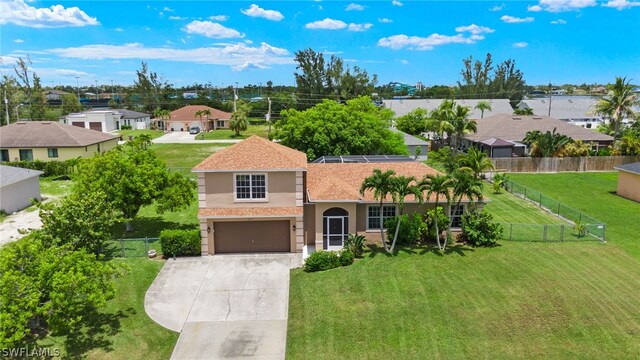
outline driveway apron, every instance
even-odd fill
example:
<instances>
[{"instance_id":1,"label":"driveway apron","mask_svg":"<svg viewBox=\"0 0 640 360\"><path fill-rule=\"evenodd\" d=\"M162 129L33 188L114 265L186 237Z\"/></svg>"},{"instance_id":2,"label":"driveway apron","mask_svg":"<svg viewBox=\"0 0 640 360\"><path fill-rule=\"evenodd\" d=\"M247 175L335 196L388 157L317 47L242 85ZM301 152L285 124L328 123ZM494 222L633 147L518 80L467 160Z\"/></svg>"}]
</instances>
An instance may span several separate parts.
<instances>
[{"instance_id":1,"label":"driveway apron","mask_svg":"<svg viewBox=\"0 0 640 360\"><path fill-rule=\"evenodd\" d=\"M284 359L286 342L289 282L289 272L292 267L299 266L300 254L245 254L239 255L220 255L196 258L182 258L175 260L168 260L147 293L145 299L145 308L150 317L160 324L175 331L181 331L171 359Z\"/></svg>"}]
</instances>

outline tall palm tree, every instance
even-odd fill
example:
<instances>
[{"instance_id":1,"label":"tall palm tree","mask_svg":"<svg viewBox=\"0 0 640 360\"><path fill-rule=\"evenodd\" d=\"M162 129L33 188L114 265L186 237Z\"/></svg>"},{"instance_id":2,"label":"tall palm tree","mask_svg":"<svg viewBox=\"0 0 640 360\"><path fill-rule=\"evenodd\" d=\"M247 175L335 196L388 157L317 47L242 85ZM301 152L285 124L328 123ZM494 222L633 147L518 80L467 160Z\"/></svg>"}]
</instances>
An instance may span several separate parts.
<instances>
[{"instance_id":1,"label":"tall palm tree","mask_svg":"<svg viewBox=\"0 0 640 360\"><path fill-rule=\"evenodd\" d=\"M636 94L632 93L633 86L625 79L627 78L616 77L616 82L611 86L612 95L607 98L603 98L598 101L595 112L598 114L608 117L614 126L614 141L618 139L621 122L626 117L631 119L635 119L636 115L633 110L634 105L638 105L640 102Z\"/></svg>"},{"instance_id":2,"label":"tall palm tree","mask_svg":"<svg viewBox=\"0 0 640 360\"><path fill-rule=\"evenodd\" d=\"M452 203L455 202L455 207L458 208L463 198L466 197L471 205L477 200L478 201L483 200L483 181L476 176L470 168L463 167L463 168L458 169L451 174L452 186ZM447 232L450 233L453 222L453 218L451 215ZM445 240L443 248L446 248L447 242L447 238ZM469 210L466 209L465 212Z\"/></svg>"},{"instance_id":3,"label":"tall palm tree","mask_svg":"<svg viewBox=\"0 0 640 360\"><path fill-rule=\"evenodd\" d=\"M559 156L565 147L565 146L574 141L570 137L556 132L556 127L552 131L548 131L544 133L537 131L528 132L524 138L523 142L531 147L530 153L532 157L546 157Z\"/></svg>"},{"instance_id":4,"label":"tall palm tree","mask_svg":"<svg viewBox=\"0 0 640 360\"><path fill-rule=\"evenodd\" d=\"M413 195L418 202L422 203L423 199L422 195L423 192L414 176L399 176L391 178L391 192L394 203L398 206L398 210L395 233L389 252L393 253L399 232L405 199L408 196Z\"/></svg>"},{"instance_id":5,"label":"tall palm tree","mask_svg":"<svg viewBox=\"0 0 640 360\"><path fill-rule=\"evenodd\" d=\"M374 200L379 201L379 215L381 239L385 251L389 252L384 236L383 217L383 203L387 196L392 193L392 189L393 177L396 173L392 170L388 170L383 172L379 169L374 169L372 175L364 179L359 191L363 197L366 191L373 191Z\"/></svg>"},{"instance_id":6,"label":"tall palm tree","mask_svg":"<svg viewBox=\"0 0 640 360\"><path fill-rule=\"evenodd\" d=\"M455 150L458 146L458 141L460 141L465 134L473 132L473 133L477 132L477 123L473 120L468 119L470 112L470 108L465 106L456 105L453 113L453 117L450 121L452 133L453 135L452 140L454 140L453 146Z\"/></svg>"},{"instance_id":7,"label":"tall palm tree","mask_svg":"<svg viewBox=\"0 0 640 360\"><path fill-rule=\"evenodd\" d=\"M440 231L438 227L438 220L437 216L439 201L441 194L446 199L447 207L449 207L451 199L451 195L450 190L454 182L448 176L440 174L436 175L428 175L422 179L418 185L420 189L427 192L427 199L431 197L431 195L435 195L435 209L436 217L435 221L437 245L439 249L443 250L440 240Z\"/></svg>"},{"instance_id":8,"label":"tall palm tree","mask_svg":"<svg viewBox=\"0 0 640 360\"><path fill-rule=\"evenodd\" d=\"M483 117L485 109L491 111L492 109L491 103L489 101L483 100L481 101L479 101L474 108L477 109L479 109L481 112L481 120Z\"/></svg>"},{"instance_id":9,"label":"tall palm tree","mask_svg":"<svg viewBox=\"0 0 640 360\"><path fill-rule=\"evenodd\" d=\"M484 171L490 170L495 168L493 164L488 156L486 152L481 151L475 147L471 147L465 154L461 155L458 159L460 166L469 168L474 174L476 178Z\"/></svg>"}]
</instances>

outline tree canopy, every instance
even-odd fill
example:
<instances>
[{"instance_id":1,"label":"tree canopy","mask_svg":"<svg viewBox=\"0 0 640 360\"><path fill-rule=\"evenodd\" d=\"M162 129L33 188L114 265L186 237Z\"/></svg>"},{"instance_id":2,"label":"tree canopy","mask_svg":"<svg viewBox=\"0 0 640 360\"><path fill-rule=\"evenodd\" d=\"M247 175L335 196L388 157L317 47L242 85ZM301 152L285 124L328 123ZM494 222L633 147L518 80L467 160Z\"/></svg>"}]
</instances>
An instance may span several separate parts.
<instances>
[{"instance_id":1,"label":"tree canopy","mask_svg":"<svg viewBox=\"0 0 640 360\"><path fill-rule=\"evenodd\" d=\"M291 147L306 153L310 161L325 155L354 155L377 154L393 154L408 155L408 151L404 145L402 134L391 131L389 127L393 114L391 110L377 107L368 97L360 97L341 103L331 100L325 100L312 108L302 111L293 109L282 111L282 118L275 123L275 138L280 140L283 145Z\"/></svg>"},{"instance_id":2,"label":"tree canopy","mask_svg":"<svg viewBox=\"0 0 640 360\"><path fill-rule=\"evenodd\" d=\"M518 101L522 99L525 88L525 83L522 72L516 68L516 62L512 59L508 59L494 67L492 56L489 52L484 62L480 60L473 61L472 55L463 60L463 69L461 70L462 82L458 82L458 86L460 90L460 96L464 98L479 98L483 99L490 98L507 98L513 101Z\"/></svg>"}]
</instances>

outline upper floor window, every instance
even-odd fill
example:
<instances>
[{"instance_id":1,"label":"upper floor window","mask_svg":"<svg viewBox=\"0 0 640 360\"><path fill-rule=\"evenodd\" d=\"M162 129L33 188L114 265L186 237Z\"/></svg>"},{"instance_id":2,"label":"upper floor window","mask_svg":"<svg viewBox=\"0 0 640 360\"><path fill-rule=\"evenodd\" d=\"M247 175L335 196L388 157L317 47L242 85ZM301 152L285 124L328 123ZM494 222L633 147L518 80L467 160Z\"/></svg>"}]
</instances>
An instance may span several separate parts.
<instances>
[{"instance_id":1,"label":"upper floor window","mask_svg":"<svg viewBox=\"0 0 640 360\"><path fill-rule=\"evenodd\" d=\"M48 157L51 158L57 158L58 156L58 149L56 148L48 148Z\"/></svg>"},{"instance_id":2,"label":"upper floor window","mask_svg":"<svg viewBox=\"0 0 640 360\"><path fill-rule=\"evenodd\" d=\"M266 174L235 174L235 186L236 200L266 200L267 196Z\"/></svg>"}]
</instances>

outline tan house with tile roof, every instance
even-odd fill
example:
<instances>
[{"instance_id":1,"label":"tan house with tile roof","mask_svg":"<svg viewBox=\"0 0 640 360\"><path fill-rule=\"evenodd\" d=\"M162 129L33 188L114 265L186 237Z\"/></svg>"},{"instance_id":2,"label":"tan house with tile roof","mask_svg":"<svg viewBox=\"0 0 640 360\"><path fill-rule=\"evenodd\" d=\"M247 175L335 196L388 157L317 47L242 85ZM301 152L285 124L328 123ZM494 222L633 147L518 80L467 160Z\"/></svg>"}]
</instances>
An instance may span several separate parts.
<instances>
[{"instance_id":1,"label":"tan house with tile roof","mask_svg":"<svg viewBox=\"0 0 640 360\"><path fill-rule=\"evenodd\" d=\"M39 160L45 161L56 160L61 161L81 157L90 157L98 153L102 153L117 146L118 136L102 132L56 122L44 121L29 121L14 123L0 128L0 161Z\"/></svg>"},{"instance_id":2,"label":"tan house with tile roof","mask_svg":"<svg viewBox=\"0 0 640 360\"><path fill-rule=\"evenodd\" d=\"M304 248L337 250L342 248L346 236L350 233L366 234L368 238L379 240L380 207L370 191L360 196L359 189L364 179L372 174L374 169L394 170L396 174L420 178L437 172L423 163L414 161L379 163L307 163L306 154L256 136L252 137L212 155L192 169L198 176L199 202L199 217L202 240L202 254L252 252L302 252ZM436 202L433 195L425 204L420 204L412 197L406 198L405 213L424 212ZM389 197L382 208L384 218L396 216L396 209ZM454 211L457 220L461 214L462 207Z\"/></svg>"},{"instance_id":3,"label":"tan house with tile roof","mask_svg":"<svg viewBox=\"0 0 640 360\"><path fill-rule=\"evenodd\" d=\"M230 119L233 114L203 105L188 105L171 112L170 118L166 120L155 119L156 122L162 122L158 128L174 131L189 131L190 128L197 127L204 131L212 130L222 128L228 128ZM209 115L201 117L195 114L201 111L205 111L208 110L211 114Z\"/></svg>"}]
</instances>

